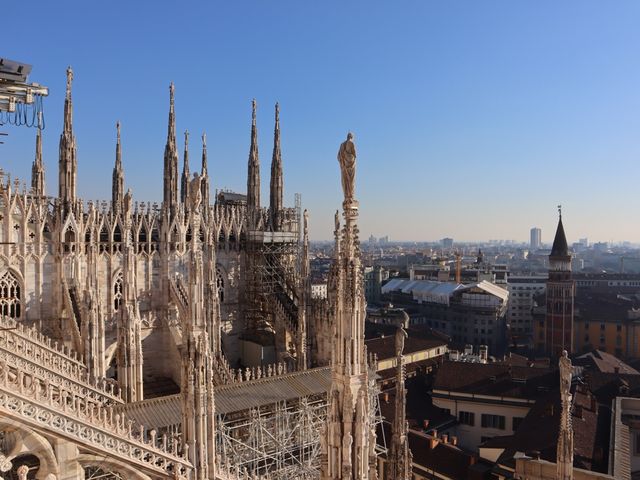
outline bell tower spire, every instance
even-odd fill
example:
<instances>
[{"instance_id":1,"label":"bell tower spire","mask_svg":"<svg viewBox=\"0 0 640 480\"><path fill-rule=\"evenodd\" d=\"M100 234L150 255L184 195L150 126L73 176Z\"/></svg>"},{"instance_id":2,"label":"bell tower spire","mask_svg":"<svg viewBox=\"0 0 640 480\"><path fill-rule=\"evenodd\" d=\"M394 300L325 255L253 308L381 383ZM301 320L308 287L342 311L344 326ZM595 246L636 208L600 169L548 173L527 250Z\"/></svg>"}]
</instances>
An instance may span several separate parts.
<instances>
[{"instance_id":1,"label":"bell tower spire","mask_svg":"<svg viewBox=\"0 0 640 480\"><path fill-rule=\"evenodd\" d=\"M121 209L124 196L124 175L121 154L121 145L120 124L119 120L116 124L117 136L116 151L115 166L114 164L112 183L112 208L114 212L119 212Z\"/></svg>"},{"instance_id":2,"label":"bell tower spire","mask_svg":"<svg viewBox=\"0 0 640 480\"><path fill-rule=\"evenodd\" d=\"M270 218L272 230L276 231L281 228L281 216L283 205L283 176L281 152L280 137L279 112L279 104L276 102L275 109L274 143L271 170L270 195Z\"/></svg>"},{"instance_id":3,"label":"bell tower spire","mask_svg":"<svg viewBox=\"0 0 640 480\"><path fill-rule=\"evenodd\" d=\"M31 177L32 194L37 197L45 196L45 175L42 157L42 135L41 124L39 123L36 136L36 145L35 158L32 167L32 179Z\"/></svg>"},{"instance_id":4,"label":"bell tower spire","mask_svg":"<svg viewBox=\"0 0 640 480\"><path fill-rule=\"evenodd\" d=\"M168 133L164 156L164 174L163 205L165 212L172 216L176 214L178 202L178 156L176 142L175 109L174 102L175 87L172 81L170 85L170 106L168 124Z\"/></svg>"},{"instance_id":5,"label":"bell tower spire","mask_svg":"<svg viewBox=\"0 0 640 480\"><path fill-rule=\"evenodd\" d=\"M247 196L247 205L249 209L260 209L260 171L257 134L256 115L256 100L253 98L252 105L252 117L251 142L248 163Z\"/></svg>"},{"instance_id":6,"label":"bell tower spire","mask_svg":"<svg viewBox=\"0 0 640 480\"><path fill-rule=\"evenodd\" d=\"M184 146L183 167L183 171L181 179L181 201L185 208L189 200L189 184L190 180L189 159L188 145L189 137L189 133L187 129L184 133Z\"/></svg>"},{"instance_id":7,"label":"bell tower spire","mask_svg":"<svg viewBox=\"0 0 640 480\"><path fill-rule=\"evenodd\" d=\"M77 171L76 148L76 140L73 134L72 117L73 108L72 101L71 88L73 77L73 70L68 66L66 73L67 77L65 102L64 107L64 125L59 144L59 194L58 196L65 214L71 210L76 199L76 183Z\"/></svg>"},{"instance_id":8,"label":"bell tower spire","mask_svg":"<svg viewBox=\"0 0 640 480\"><path fill-rule=\"evenodd\" d=\"M561 206L558 206L558 224L551 252L549 256L549 269L546 293L546 313L543 325L538 326L537 338L544 339L538 345L539 350L543 350L550 355L558 356L565 350L572 354L574 343L574 312L575 282L572 277L571 262L571 254L569 250L563 224Z\"/></svg>"}]
</instances>

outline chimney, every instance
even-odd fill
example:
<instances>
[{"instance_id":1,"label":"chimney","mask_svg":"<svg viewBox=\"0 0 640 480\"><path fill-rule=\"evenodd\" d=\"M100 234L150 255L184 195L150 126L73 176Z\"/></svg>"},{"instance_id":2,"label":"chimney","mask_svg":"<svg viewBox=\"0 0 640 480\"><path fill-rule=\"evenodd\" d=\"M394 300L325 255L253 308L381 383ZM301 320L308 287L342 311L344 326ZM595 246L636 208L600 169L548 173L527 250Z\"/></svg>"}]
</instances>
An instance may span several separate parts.
<instances>
[{"instance_id":1,"label":"chimney","mask_svg":"<svg viewBox=\"0 0 640 480\"><path fill-rule=\"evenodd\" d=\"M429 449L432 450L437 446L439 442L437 436L434 434L433 436L429 438Z\"/></svg>"},{"instance_id":2,"label":"chimney","mask_svg":"<svg viewBox=\"0 0 640 480\"><path fill-rule=\"evenodd\" d=\"M573 412L575 417L582 419L583 417L583 409L581 405L574 405L574 409Z\"/></svg>"},{"instance_id":3,"label":"chimney","mask_svg":"<svg viewBox=\"0 0 640 480\"><path fill-rule=\"evenodd\" d=\"M443 434L442 437L442 441L444 444L448 444L448 434Z\"/></svg>"},{"instance_id":4,"label":"chimney","mask_svg":"<svg viewBox=\"0 0 640 480\"><path fill-rule=\"evenodd\" d=\"M453 446L457 446L458 439L457 436L452 436L451 439L451 443Z\"/></svg>"},{"instance_id":5,"label":"chimney","mask_svg":"<svg viewBox=\"0 0 640 480\"><path fill-rule=\"evenodd\" d=\"M430 419L424 419L423 422L423 427L425 430L428 429L430 421L428 420Z\"/></svg>"}]
</instances>

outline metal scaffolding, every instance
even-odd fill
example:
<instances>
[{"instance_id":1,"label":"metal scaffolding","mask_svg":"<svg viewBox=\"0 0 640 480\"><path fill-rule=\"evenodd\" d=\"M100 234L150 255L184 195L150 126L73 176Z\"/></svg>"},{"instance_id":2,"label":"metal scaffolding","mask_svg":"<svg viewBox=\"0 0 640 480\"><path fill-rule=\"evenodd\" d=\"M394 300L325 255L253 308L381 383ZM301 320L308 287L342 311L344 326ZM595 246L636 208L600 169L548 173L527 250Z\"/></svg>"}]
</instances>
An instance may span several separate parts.
<instances>
[{"instance_id":1,"label":"metal scaffolding","mask_svg":"<svg viewBox=\"0 0 640 480\"><path fill-rule=\"evenodd\" d=\"M328 395L324 393L295 400L286 400L274 404L259 406L246 411L217 415L217 426L216 451L219 456L220 468L231 478L254 478L264 480L311 480L320 478L321 445L320 438L322 427L326 422L328 406ZM379 401L379 388L374 379L370 384L369 392L370 410L370 421L374 431L384 431L379 427L383 422ZM376 445L377 455L388 453L384 437Z\"/></svg>"},{"instance_id":2,"label":"metal scaffolding","mask_svg":"<svg viewBox=\"0 0 640 480\"><path fill-rule=\"evenodd\" d=\"M299 236L299 226L296 209L283 209L282 213L283 221L282 227L279 231L259 230L249 230L246 235L247 269L247 281L245 293L246 305L245 316L246 320L245 327L249 333L276 327L269 322L274 312L273 303L276 299L285 306L285 310L292 313L291 319L294 323L297 318L296 311L298 268L300 251Z\"/></svg>"},{"instance_id":3,"label":"metal scaffolding","mask_svg":"<svg viewBox=\"0 0 640 480\"><path fill-rule=\"evenodd\" d=\"M253 478L268 480L307 480L320 478L320 446L319 437L321 426L326 421L327 407L327 395L323 394L292 401L284 401L266 406L257 407L244 412L217 416L217 452L220 457L221 469L232 474L248 473Z\"/></svg>"}]
</instances>

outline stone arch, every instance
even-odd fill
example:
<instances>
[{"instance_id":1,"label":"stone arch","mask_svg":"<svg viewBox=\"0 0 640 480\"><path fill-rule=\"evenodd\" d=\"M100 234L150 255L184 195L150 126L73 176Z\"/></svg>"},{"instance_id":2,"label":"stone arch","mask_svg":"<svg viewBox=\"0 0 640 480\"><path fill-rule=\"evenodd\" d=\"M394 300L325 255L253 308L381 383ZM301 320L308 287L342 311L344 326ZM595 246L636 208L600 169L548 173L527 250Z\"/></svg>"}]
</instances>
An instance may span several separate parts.
<instances>
[{"instance_id":1,"label":"stone arch","mask_svg":"<svg viewBox=\"0 0 640 480\"><path fill-rule=\"evenodd\" d=\"M99 469L106 474L113 473L113 480L118 478L134 480L152 480L149 476L140 472L138 467L122 462L111 457L100 456L88 454L81 454L79 457L79 462L86 474L88 470ZM85 477L87 480L92 478L90 475ZM103 479L108 477L100 476L99 478Z\"/></svg>"},{"instance_id":2,"label":"stone arch","mask_svg":"<svg viewBox=\"0 0 640 480\"><path fill-rule=\"evenodd\" d=\"M10 440L11 448L5 452L7 459L11 460L29 454L37 457L40 463L36 477L38 480L45 479L47 475L52 474L58 477L60 473L58 463L52 446L44 437L35 431L16 421L5 418L0 420L0 430L3 434L12 436Z\"/></svg>"}]
</instances>

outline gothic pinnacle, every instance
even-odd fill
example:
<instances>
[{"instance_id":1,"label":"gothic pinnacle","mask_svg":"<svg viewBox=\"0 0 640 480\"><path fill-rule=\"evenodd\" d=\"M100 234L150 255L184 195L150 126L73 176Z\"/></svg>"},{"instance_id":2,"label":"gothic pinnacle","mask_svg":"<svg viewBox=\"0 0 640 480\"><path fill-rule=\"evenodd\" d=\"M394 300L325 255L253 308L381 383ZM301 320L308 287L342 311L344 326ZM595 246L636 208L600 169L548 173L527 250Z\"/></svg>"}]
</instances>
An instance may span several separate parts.
<instances>
[{"instance_id":1,"label":"gothic pinnacle","mask_svg":"<svg viewBox=\"0 0 640 480\"><path fill-rule=\"evenodd\" d=\"M71 132L72 128L72 92L71 92L73 77L73 69L69 66L66 71L66 92L64 108L64 132Z\"/></svg>"},{"instance_id":2,"label":"gothic pinnacle","mask_svg":"<svg viewBox=\"0 0 640 480\"><path fill-rule=\"evenodd\" d=\"M164 153L163 192L163 203L165 211L171 216L176 214L179 201L178 168L178 155L176 145L175 105L174 99L175 87L172 81L169 88L170 94L170 105L168 123L168 135Z\"/></svg>"},{"instance_id":3,"label":"gothic pinnacle","mask_svg":"<svg viewBox=\"0 0 640 480\"><path fill-rule=\"evenodd\" d=\"M124 175L122 166L121 151L120 121L116 123L117 136L115 165L114 166L112 178L112 209L117 212L119 210L123 200L124 190Z\"/></svg>"},{"instance_id":4,"label":"gothic pinnacle","mask_svg":"<svg viewBox=\"0 0 640 480\"><path fill-rule=\"evenodd\" d=\"M252 119L251 142L248 165L247 192L247 206L250 208L260 208L260 173L257 135L256 114L256 102L253 98L252 105Z\"/></svg>"},{"instance_id":5,"label":"gothic pinnacle","mask_svg":"<svg viewBox=\"0 0 640 480\"><path fill-rule=\"evenodd\" d=\"M73 71L70 65L67 69L66 72L66 100L71 100L71 88L73 77Z\"/></svg>"},{"instance_id":6,"label":"gothic pinnacle","mask_svg":"<svg viewBox=\"0 0 640 480\"><path fill-rule=\"evenodd\" d=\"M279 230L280 226L280 215L283 205L283 178L280 137L279 114L279 104L276 102L275 109L274 142L271 169L270 196L270 202L271 224L273 230Z\"/></svg>"},{"instance_id":7,"label":"gothic pinnacle","mask_svg":"<svg viewBox=\"0 0 640 480\"><path fill-rule=\"evenodd\" d=\"M116 126L117 133L116 154L116 166L117 168L121 167L121 126L119 121L117 121Z\"/></svg>"},{"instance_id":8,"label":"gothic pinnacle","mask_svg":"<svg viewBox=\"0 0 640 480\"><path fill-rule=\"evenodd\" d=\"M169 88L170 92L170 108L169 113L168 136L168 141L173 141L175 145L176 138L175 127L175 98L174 100L175 92L175 86L172 81Z\"/></svg>"},{"instance_id":9,"label":"gothic pinnacle","mask_svg":"<svg viewBox=\"0 0 640 480\"><path fill-rule=\"evenodd\" d=\"M36 149L34 161L32 167L32 175L31 182L33 194L36 196L40 196L44 195L44 168L42 158L42 135L41 124L39 121L36 137Z\"/></svg>"},{"instance_id":10,"label":"gothic pinnacle","mask_svg":"<svg viewBox=\"0 0 640 480\"><path fill-rule=\"evenodd\" d=\"M184 149L183 168L183 172L181 182L181 200L183 204L187 204L189 197L189 184L190 180L189 157L188 148L189 134L188 130L185 130L184 135Z\"/></svg>"},{"instance_id":11,"label":"gothic pinnacle","mask_svg":"<svg viewBox=\"0 0 640 480\"><path fill-rule=\"evenodd\" d=\"M202 137L202 163L201 174L203 177L208 174L207 173L207 149L206 138L206 134L207 133L203 132Z\"/></svg>"}]
</instances>

